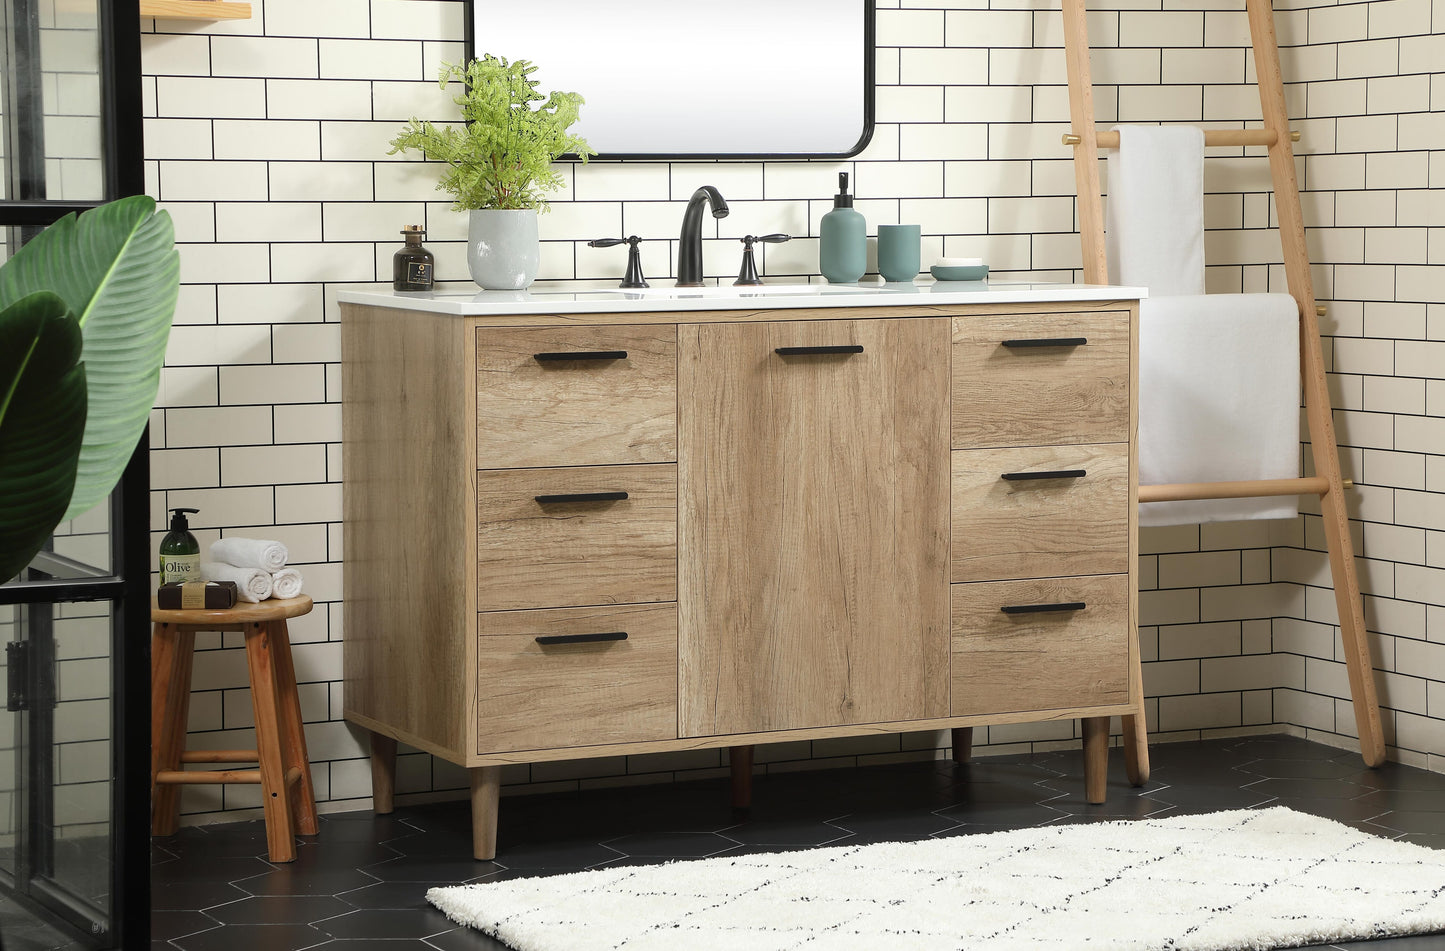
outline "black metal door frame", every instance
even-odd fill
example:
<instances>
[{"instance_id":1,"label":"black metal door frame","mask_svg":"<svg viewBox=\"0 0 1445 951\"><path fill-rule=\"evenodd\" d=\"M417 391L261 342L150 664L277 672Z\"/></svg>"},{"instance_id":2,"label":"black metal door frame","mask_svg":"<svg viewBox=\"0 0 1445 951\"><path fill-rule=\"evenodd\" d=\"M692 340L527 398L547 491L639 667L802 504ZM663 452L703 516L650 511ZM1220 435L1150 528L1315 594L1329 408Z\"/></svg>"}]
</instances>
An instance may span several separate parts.
<instances>
[{"instance_id":1,"label":"black metal door frame","mask_svg":"<svg viewBox=\"0 0 1445 951\"><path fill-rule=\"evenodd\" d=\"M53 855L48 838L50 789L44 793L45 805L26 809L26 835L46 841L30 853L28 902L52 912L95 948L139 948L149 944L149 744L149 610L150 596L148 439L143 435L110 499L111 570L88 577L25 581L0 586L0 605L21 604L34 607L27 612L38 644L53 643L44 630L57 603L104 600L111 602L110 662L111 836L110 913L107 921L97 921L91 909L48 876ZM43 128L37 0L3 0L8 35L3 53L6 82L5 144L8 157L29 156L11 165L6 199L0 199L0 228L20 228L22 239L65 215L102 202L45 201ZM97 0L105 201L144 192L140 12L134 0ZM53 692L53 656L31 663L31 690L44 698L48 677ZM53 753L53 735L45 724L24 741L46 758ZM27 771L45 770L45 764L32 755ZM47 697L42 705L47 722L51 703Z\"/></svg>"}]
</instances>

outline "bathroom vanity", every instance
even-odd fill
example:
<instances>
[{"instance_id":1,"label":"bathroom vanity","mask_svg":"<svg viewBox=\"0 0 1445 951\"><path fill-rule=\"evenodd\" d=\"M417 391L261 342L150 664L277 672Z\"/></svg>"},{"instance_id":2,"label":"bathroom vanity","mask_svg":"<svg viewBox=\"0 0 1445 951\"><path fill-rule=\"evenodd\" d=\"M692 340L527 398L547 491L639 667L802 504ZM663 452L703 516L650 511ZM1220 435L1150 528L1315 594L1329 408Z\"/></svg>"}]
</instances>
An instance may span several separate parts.
<instances>
[{"instance_id":1,"label":"bathroom vanity","mask_svg":"<svg viewBox=\"0 0 1445 951\"><path fill-rule=\"evenodd\" d=\"M342 292L344 452L345 718L372 731L377 809L390 809L397 740L471 769L475 856L494 855L500 768L505 764L1069 718L1084 720L1089 797L1102 802L1109 716L1143 713L1137 643L1135 394L1139 290L1093 286L984 283L675 289L564 294Z\"/></svg>"}]
</instances>

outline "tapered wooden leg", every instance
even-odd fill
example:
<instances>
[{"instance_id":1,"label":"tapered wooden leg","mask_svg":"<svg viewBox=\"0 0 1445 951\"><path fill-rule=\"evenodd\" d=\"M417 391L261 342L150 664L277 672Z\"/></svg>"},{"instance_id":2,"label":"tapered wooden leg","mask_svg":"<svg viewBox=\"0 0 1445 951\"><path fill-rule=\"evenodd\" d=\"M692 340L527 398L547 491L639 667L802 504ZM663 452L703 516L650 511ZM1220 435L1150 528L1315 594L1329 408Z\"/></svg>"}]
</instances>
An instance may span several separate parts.
<instances>
[{"instance_id":1,"label":"tapered wooden leg","mask_svg":"<svg viewBox=\"0 0 1445 951\"><path fill-rule=\"evenodd\" d=\"M1110 717L1087 717L1081 719L1083 743L1086 796L1087 801L1094 804L1100 804L1106 801L1109 729Z\"/></svg>"},{"instance_id":2,"label":"tapered wooden leg","mask_svg":"<svg viewBox=\"0 0 1445 951\"><path fill-rule=\"evenodd\" d=\"M286 770L299 769L298 779L289 785L289 804L297 832L302 835L316 835L319 831L314 792L287 625L285 619L269 622L269 628L281 718L280 727L283 762Z\"/></svg>"},{"instance_id":3,"label":"tapered wooden leg","mask_svg":"<svg viewBox=\"0 0 1445 951\"><path fill-rule=\"evenodd\" d=\"M394 738L374 731L371 735L370 757L371 761L373 792L373 808L375 814L390 814L394 809L394 799L397 743Z\"/></svg>"},{"instance_id":4,"label":"tapered wooden leg","mask_svg":"<svg viewBox=\"0 0 1445 951\"><path fill-rule=\"evenodd\" d=\"M733 809L745 809L750 807L752 794L752 772L754 757L754 747L750 745L730 747L729 752L729 762L731 774L731 801Z\"/></svg>"},{"instance_id":5,"label":"tapered wooden leg","mask_svg":"<svg viewBox=\"0 0 1445 951\"><path fill-rule=\"evenodd\" d=\"M1137 659L1130 665L1130 695L1136 698L1136 713L1121 715L1122 739L1125 757L1126 773L1130 783L1137 788L1148 781L1150 770L1146 720L1141 667Z\"/></svg>"},{"instance_id":6,"label":"tapered wooden leg","mask_svg":"<svg viewBox=\"0 0 1445 951\"><path fill-rule=\"evenodd\" d=\"M474 858L478 860L490 860L495 858L501 771L497 765L470 768L470 796L472 817L473 849Z\"/></svg>"},{"instance_id":7,"label":"tapered wooden leg","mask_svg":"<svg viewBox=\"0 0 1445 951\"><path fill-rule=\"evenodd\" d=\"M296 847L283 758L275 658L268 625L264 623L251 623L246 625L244 632L254 711L257 748L269 858L273 862L291 862L296 858Z\"/></svg>"},{"instance_id":8,"label":"tapered wooden leg","mask_svg":"<svg viewBox=\"0 0 1445 951\"><path fill-rule=\"evenodd\" d=\"M970 762L971 758L973 727L962 727L951 729L952 759L955 764L964 765Z\"/></svg>"},{"instance_id":9,"label":"tapered wooden leg","mask_svg":"<svg viewBox=\"0 0 1445 951\"><path fill-rule=\"evenodd\" d=\"M152 835L171 835L177 830L181 789L179 785L155 783L157 772L178 770L185 743L190 695L194 631L174 625L158 623L153 626L152 653L152 736L151 751Z\"/></svg>"}]
</instances>

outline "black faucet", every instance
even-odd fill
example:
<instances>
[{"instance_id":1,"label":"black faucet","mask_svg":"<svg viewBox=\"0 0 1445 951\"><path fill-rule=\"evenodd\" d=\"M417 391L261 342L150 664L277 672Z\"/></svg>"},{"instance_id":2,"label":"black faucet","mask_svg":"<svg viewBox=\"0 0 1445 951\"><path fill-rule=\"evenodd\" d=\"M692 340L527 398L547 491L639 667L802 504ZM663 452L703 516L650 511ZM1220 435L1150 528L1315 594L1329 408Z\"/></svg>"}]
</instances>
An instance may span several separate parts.
<instances>
[{"instance_id":1,"label":"black faucet","mask_svg":"<svg viewBox=\"0 0 1445 951\"><path fill-rule=\"evenodd\" d=\"M724 218L730 213L727 203L715 186L703 185L694 192L687 205L682 225L679 249L676 285L684 287L702 286L703 273L701 237L702 203L706 200L715 218Z\"/></svg>"}]
</instances>

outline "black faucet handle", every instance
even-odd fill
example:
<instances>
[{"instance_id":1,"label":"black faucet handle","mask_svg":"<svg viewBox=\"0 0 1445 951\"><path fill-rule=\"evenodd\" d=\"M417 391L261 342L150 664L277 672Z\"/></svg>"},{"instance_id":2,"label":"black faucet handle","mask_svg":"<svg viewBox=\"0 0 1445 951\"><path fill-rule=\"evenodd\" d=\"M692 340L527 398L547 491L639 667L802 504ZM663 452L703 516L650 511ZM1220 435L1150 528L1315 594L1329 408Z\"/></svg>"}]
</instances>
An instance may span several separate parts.
<instances>
[{"instance_id":1,"label":"black faucet handle","mask_svg":"<svg viewBox=\"0 0 1445 951\"><path fill-rule=\"evenodd\" d=\"M791 240L791 236L787 234L777 233L762 236L746 235L739 240L748 248L751 248L755 242L762 243L781 243Z\"/></svg>"},{"instance_id":2,"label":"black faucet handle","mask_svg":"<svg viewBox=\"0 0 1445 951\"><path fill-rule=\"evenodd\" d=\"M589 247L609 247L625 244L630 246L626 273L618 287L625 289L646 288L650 286L643 277L640 259L640 236L634 235L624 238L607 238L588 240Z\"/></svg>"}]
</instances>

